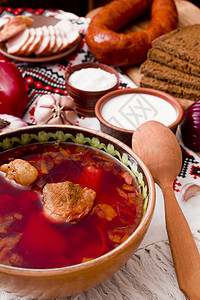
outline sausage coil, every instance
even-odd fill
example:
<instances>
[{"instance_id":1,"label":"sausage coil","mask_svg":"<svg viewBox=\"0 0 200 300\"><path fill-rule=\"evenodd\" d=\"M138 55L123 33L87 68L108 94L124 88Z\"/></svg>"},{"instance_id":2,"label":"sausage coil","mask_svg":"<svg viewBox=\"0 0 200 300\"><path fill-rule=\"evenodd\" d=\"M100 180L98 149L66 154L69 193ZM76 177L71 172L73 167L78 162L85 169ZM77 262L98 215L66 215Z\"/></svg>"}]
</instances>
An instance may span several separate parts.
<instances>
[{"instance_id":1,"label":"sausage coil","mask_svg":"<svg viewBox=\"0 0 200 300\"><path fill-rule=\"evenodd\" d=\"M92 18L85 35L85 39L90 51L96 59L105 64L116 66L126 66L139 64L146 59L148 50L151 48L152 41L156 38L176 28L178 23L178 14L174 0L114 0L98 11L96 15ZM150 25L143 30L126 34L117 32L118 30L128 23L147 13L151 8L151 16Z\"/></svg>"}]
</instances>

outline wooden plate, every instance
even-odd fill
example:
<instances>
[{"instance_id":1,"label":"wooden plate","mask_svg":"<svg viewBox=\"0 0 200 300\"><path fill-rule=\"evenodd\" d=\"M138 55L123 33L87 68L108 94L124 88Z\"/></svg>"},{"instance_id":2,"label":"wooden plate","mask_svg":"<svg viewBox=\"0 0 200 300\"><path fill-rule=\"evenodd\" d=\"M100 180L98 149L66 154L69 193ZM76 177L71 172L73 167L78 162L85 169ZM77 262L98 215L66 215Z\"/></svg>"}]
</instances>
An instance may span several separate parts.
<instances>
[{"instance_id":1,"label":"wooden plate","mask_svg":"<svg viewBox=\"0 0 200 300\"><path fill-rule=\"evenodd\" d=\"M79 36L79 38L75 44L71 47L66 49L64 52L54 55L40 57L32 56L34 55L24 56L12 55L8 53L7 52L5 43L3 42L0 43L0 52L7 57L11 59L24 62L35 63L42 63L54 61L68 56L77 50L81 40L81 36ZM48 26L51 25L55 25L61 19L57 19L53 17L47 17L42 15L36 16L38 15L33 15L30 17L32 17L34 21L33 26L35 28L40 27L44 25Z\"/></svg>"}]
</instances>

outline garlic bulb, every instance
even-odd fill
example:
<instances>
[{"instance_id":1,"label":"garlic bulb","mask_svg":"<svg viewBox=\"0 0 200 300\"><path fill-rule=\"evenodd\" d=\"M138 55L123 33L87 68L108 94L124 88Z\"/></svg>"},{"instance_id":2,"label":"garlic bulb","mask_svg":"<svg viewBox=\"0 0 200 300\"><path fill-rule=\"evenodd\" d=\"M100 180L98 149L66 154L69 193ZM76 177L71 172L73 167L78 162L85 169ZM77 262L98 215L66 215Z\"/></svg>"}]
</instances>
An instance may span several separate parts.
<instances>
[{"instance_id":1,"label":"garlic bulb","mask_svg":"<svg viewBox=\"0 0 200 300\"><path fill-rule=\"evenodd\" d=\"M78 116L76 111L75 110L75 104L73 99L69 96L62 96L58 94L54 94L50 95L48 94L40 97L37 103L34 116L35 116L35 120L39 125L46 124L62 124L73 125L76 123Z\"/></svg>"}]
</instances>

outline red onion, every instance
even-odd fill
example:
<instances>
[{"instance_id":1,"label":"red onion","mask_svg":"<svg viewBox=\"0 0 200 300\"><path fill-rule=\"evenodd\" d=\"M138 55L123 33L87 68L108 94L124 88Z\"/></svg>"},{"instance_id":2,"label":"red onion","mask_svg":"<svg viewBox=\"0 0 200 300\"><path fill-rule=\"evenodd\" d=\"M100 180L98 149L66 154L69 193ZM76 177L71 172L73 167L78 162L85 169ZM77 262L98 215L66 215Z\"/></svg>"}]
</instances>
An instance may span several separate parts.
<instances>
[{"instance_id":1,"label":"red onion","mask_svg":"<svg viewBox=\"0 0 200 300\"><path fill-rule=\"evenodd\" d=\"M180 127L183 142L186 147L196 152L200 152L200 101L197 101L188 108L184 113L182 121Z\"/></svg>"},{"instance_id":2,"label":"red onion","mask_svg":"<svg viewBox=\"0 0 200 300\"><path fill-rule=\"evenodd\" d=\"M24 81L18 68L15 64L10 61L2 56L2 54L0 54L0 113L8 114L13 115L17 117L21 117L27 105L28 101L28 99Z\"/></svg>"}]
</instances>

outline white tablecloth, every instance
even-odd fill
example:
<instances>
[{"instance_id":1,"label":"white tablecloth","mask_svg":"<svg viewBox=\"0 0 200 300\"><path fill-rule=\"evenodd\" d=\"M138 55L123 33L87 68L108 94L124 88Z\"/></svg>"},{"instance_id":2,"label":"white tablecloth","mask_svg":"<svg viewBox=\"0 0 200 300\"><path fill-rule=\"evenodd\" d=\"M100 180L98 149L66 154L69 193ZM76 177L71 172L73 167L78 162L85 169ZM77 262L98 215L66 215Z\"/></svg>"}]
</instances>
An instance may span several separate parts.
<instances>
[{"instance_id":1,"label":"white tablecloth","mask_svg":"<svg viewBox=\"0 0 200 300\"><path fill-rule=\"evenodd\" d=\"M98 286L88 291L73 297L62 298L66 300L130 300L164 300L168 299L181 300L187 299L179 289L177 281L165 227L164 206L163 197L160 188L156 185L156 205L154 215L148 231L142 243L139 248L128 262L115 274L110 278ZM84 41L77 54L58 63L51 64L29 65L25 63L15 62L18 66L26 83L30 101L30 103L24 115L24 119L31 124L35 124L34 115L34 111L38 96L47 92L52 92L51 88L45 91L45 85L51 87L52 82L55 80L56 89L59 89L59 93L65 93L64 73L72 65L81 62L94 60L88 49ZM187 219L195 239L198 247L200 248L200 196L198 193L186 202L182 201L181 192L184 185L188 183L200 184L200 160L198 156L183 145L179 134L176 134L183 148L184 165L181 174L177 178L175 184L175 192L179 203ZM61 11L42 11L42 14L54 16L61 18L73 18L75 23L79 28L84 40L84 33L89 21ZM95 129L100 130L98 121L94 118L79 118L78 125ZM120 76L120 88L129 87L137 87L134 83L118 69ZM14 15L14 10L1 10L1 20L0 25L9 17ZM2 291L0 293L0 300L22 299ZM23 13L27 14L26 10L18 10L18 14ZM41 82L40 89L35 83Z\"/></svg>"}]
</instances>

